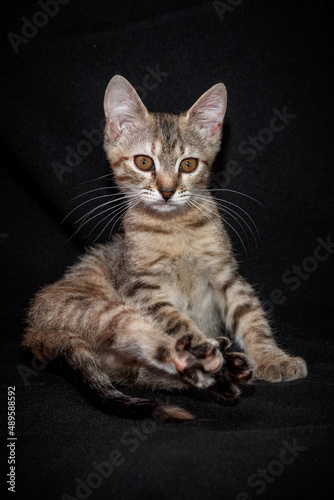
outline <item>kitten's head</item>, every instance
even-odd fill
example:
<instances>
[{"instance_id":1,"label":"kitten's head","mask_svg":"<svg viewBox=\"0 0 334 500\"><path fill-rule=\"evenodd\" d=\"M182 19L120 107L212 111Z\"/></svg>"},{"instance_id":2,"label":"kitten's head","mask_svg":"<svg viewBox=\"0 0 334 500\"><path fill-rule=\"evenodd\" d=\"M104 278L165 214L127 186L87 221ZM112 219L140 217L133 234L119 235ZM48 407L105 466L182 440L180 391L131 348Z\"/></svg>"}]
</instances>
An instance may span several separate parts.
<instances>
[{"instance_id":1,"label":"kitten's head","mask_svg":"<svg viewBox=\"0 0 334 500\"><path fill-rule=\"evenodd\" d=\"M207 186L211 166L220 146L222 125L226 107L226 89L222 83L216 84L201 96L189 110L177 116L176 115L148 112L134 88L125 78L116 75L111 80L106 90L104 104L106 122L104 147L114 174L115 181L122 191L141 203L148 209L152 208L155 212L170 213L185 208L193 195Z\"/></svg>"}]
</instances>

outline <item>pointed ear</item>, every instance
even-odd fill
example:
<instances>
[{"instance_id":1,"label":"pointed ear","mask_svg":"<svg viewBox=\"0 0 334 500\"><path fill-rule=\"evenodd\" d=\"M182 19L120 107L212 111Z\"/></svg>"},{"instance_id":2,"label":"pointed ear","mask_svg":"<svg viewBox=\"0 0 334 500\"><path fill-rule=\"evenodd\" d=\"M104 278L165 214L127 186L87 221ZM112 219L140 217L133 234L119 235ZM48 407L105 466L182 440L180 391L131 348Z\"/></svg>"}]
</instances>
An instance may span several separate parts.
<instances>
[{"instance_id":1,"label":"pointed ear","mask_svg":"<svg viewBox=\"0 0 334 500\"><path fill-rule=\"evenodd\" d=\"M215 142L220 138L223 120L224 119L227 103L227 95L225 85L221 83L215 85L202 95L188 111L186 115L189 120L197 126L205 133L206 139L210 142Z\"/></svg>"},{"instance_id":2,"label":"pointed ear","mask_svg":"<svg viewBox=\"0 0 334 500\"><path fill-rule=\"evenodd\" d=\"M144 118L148 112L137 93L130 83L123 77L119 75L115 75L110 81L105 92L104 103L104 107L107 125L107 131L113 140L117 139L125 127L135 123Z\"/></svg>"}]
</instances>

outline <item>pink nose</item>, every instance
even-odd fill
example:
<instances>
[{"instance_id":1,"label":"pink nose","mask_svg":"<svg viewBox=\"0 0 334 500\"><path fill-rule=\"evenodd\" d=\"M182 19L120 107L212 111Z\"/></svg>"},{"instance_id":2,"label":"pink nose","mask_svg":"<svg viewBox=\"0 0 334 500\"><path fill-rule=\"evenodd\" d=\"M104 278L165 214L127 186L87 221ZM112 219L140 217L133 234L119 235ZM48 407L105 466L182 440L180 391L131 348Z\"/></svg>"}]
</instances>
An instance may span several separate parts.
<instances>
[{"instance_id":1,"label":"pink nose","mask_svg":"<svg viewBox=\"0 0 334 500\"><path fill-rule=\"evenodd\" d=\"M161 189L160 192L166 202L169 200L174 193L175 191L171 189Z\"/></svg>"}]
</instances>

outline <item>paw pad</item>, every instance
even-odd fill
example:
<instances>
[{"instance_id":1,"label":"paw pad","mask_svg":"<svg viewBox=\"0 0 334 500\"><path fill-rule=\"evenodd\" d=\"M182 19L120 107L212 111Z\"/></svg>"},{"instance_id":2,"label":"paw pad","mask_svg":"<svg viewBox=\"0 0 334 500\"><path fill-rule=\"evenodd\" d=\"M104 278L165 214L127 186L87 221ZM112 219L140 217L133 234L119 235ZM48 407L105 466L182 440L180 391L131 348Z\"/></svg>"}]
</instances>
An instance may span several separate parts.
<instances>
[{"instance_id":1,"label":"paw pad","mask_svg":"<svg viewBox=\"0 0 334 500\"><path fill-rule=\"evenodd\" d=\"M199 387L208 387L214 383L214 379L213 374L221 368L223 361L222 356L220 352L218 342L211 339L196 345L193 345L193 335L190 333L177 340L175 347L176 354L173 361L176 368L180 375L192 385Z\"/></svg>"}]
</instances>

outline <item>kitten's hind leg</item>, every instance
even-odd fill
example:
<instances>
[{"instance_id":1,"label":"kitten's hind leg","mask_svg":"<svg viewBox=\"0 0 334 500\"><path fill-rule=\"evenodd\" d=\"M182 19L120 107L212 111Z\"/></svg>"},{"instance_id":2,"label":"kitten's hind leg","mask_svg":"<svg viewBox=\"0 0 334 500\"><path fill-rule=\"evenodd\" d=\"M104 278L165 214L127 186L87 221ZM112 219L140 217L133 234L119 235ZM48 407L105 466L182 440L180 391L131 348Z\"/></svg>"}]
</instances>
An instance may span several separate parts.
<instances>
[{"instance_id":1,"label":"kitten's hind leg","mask_svg":"<svg viewBox=\"0 0 334 500\"><path fill-rule=\"evenodd\" d=\"M167 374L180 376L190 384L202 388L208 387L214 383L214 373L219 370L223 361L217 341L213 339L208 339L202 335L202 341L198 343L199 333L194 342L195 334L183 334L169 335L155 326L149 318L144 316L131 305L118 308L117 312L111 312L110 327L106 329L104 334L99 335L98 340L100 353L108 352L117 357L117 360L127 364L133 364L139 366L145 366L157 369ZM112 333L115 328L117 334Z\"/></svg>"},{"instance_id":2,"label":"kitten's hind leg","mask_svg":"<svg viewBox=\"0 0 334 500\"><path fill-rule=\"evenodd\" d=\"M51 362L64 361L71 370L77 377L79 381L84 383L99 407L119 415L135 418L154 417L164 420L182 421L194 418L191 414L181 408L163 404L154 400L132 397L124 394L115 388L107 375L103 370L98 357L88 342L79 335L72 332L63 331L53 332L44 332L31 327L26 330L22 344L24 348L28 349L40 360Z\"/></svg>"}]
</instances>

